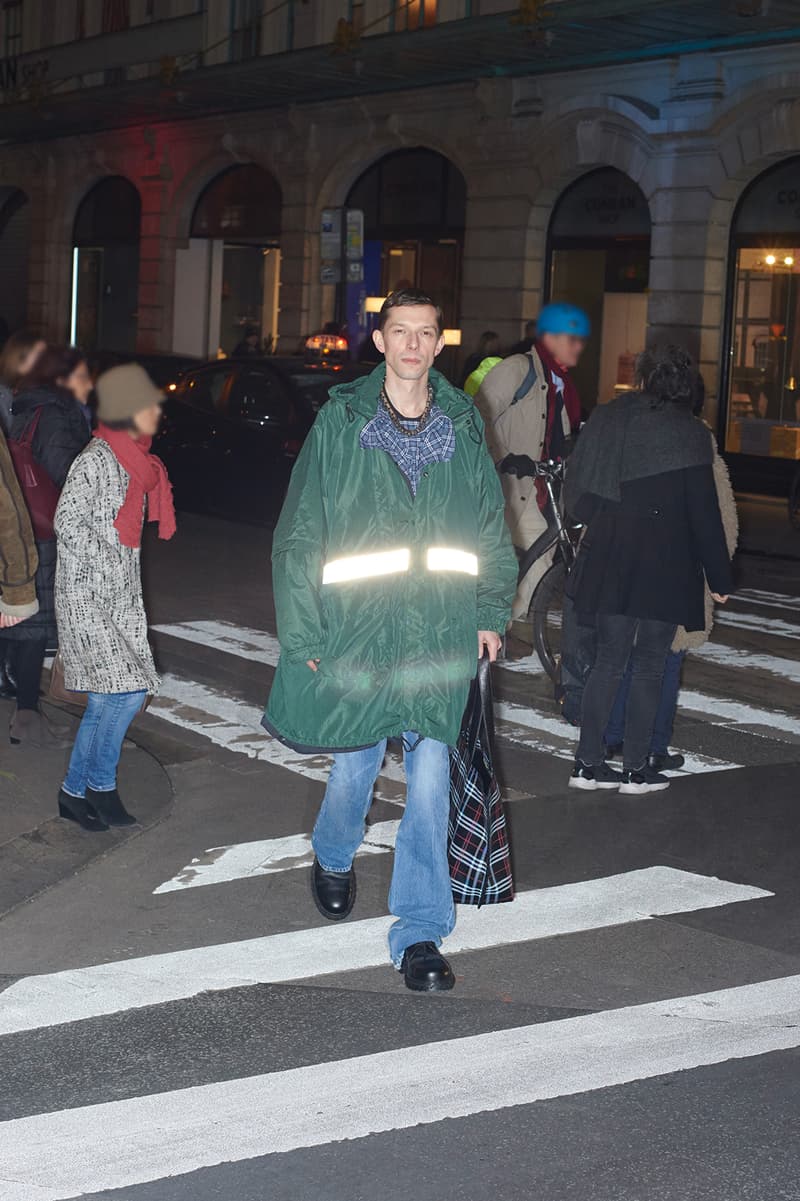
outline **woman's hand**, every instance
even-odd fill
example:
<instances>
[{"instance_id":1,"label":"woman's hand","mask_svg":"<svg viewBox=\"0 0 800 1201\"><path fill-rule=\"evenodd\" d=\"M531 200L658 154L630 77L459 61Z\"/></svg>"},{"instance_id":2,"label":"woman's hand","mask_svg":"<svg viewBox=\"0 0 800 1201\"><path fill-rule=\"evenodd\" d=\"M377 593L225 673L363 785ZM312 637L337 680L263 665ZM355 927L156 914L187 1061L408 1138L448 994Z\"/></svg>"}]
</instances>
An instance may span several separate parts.
<instances>
[{"instance_id":1,"label":"woman's hand","mask_svg":"<svg viewBox=\"0 0 800 1201\"><path fill-rule=\"evenodd\" d=\"M4 614L0 614L0 629L9 629L21 623L25 618Z\"/></svg>"},{"instance_id":2,"label":"woman's hand","mask_svg":"<svg viewBox=\"0 0 800 1201\"><path fill-rule=\"evenodd\" d=\"M482 658L485 649L489 656L490 662L495 662L502 645L502 641L499 635L492 631L478 631L478 659Z\"/></svg>"},{"instance_id":3,"label":"woman's hand","mask_svg":"<svg viewBox=\"0 0 800 1201\"><path fill-rule=\"evenodd\" d=\"M728 601L729 597L728 595L722 595L712 592L711 595L714 601L719 604L724 604Z\"/></svg>"}]
</instances>

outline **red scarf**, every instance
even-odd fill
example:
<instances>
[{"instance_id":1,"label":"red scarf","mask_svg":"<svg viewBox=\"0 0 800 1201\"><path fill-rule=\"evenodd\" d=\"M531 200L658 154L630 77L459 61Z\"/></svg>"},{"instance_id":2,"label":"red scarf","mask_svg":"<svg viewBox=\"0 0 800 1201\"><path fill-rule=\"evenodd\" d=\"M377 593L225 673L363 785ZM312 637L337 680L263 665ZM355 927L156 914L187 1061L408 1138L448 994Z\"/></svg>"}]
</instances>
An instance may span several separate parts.
<instances>
[{"instance_id":1,"label":"red scarf","mask_svg":"<svg viewBox=\"0 0 800 1201\"><path fill-rule=\"evenodd\" d=\"M127 431L112 430L101 423L93 435L106 441L129 478L127 494L114 522L122 545L137 548L141 545L142 519L145 496L147 497L147 520L159 522L159 538L169 539L175 534L176 524L171 485L164 465L160 459L150 453L152 438L143 436L133 439Z\"/></svg>"},{"instance_id":2,"label":"red scarf","mask_svg":"<svg viewBox=\"0 0 800 1201\"><path fill-rule=\"evenodd\" d=\"M560 409L558 391L553 380L554 374L563 380L563 405L568 417L570 428L573 432L579 428L581 420L581 406L579 396L567 369L563 367L539 340L533 344L547 372L548 384L547 417L543 458L550 459L554 427L557 411L560 419ZM543 481L536 480L537 496L540 509L544 510L548 502L547 492Z\"/></svg>"}]
</instances>

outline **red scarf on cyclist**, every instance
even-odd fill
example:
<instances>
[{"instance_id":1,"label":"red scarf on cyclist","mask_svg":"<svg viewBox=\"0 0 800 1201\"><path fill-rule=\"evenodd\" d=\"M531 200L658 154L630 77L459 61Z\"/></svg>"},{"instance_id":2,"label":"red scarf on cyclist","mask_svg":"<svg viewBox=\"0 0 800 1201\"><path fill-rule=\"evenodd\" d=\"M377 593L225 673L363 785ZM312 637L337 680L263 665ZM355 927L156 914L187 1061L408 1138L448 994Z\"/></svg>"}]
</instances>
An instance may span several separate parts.
<instances>
[{"instance_id":1,"label":"red scarf on cyclist","mask_svg":"<svg viewBox=\"0 0 800 1201\"><path fill-rule=\"evenodd\" d=\"M556 418L561 420L562 404L568 416L570 429L574 431L579 428L581 419L581 407L579 395L567 369L562 366L540 341L536 339L534 346L547 372L548 384L547 417L544 446L542 456L546 460L552 457L551 451ZM537 498L540 509L544 511L548 503L547 492L543 481L536 480ZM563 381L563 394L560 395L553 378L554 375Z\"/></svg>"},{"instance_id":2,"label":"red scarf on cyclist","mask_svg":"<svg viewBox=\"0 0 800 1201\"><path fill-rule=\"evenodd\" d=\"M93 435L106 441L129 478L126 496L114 522L122 545L137 549L141 544L145 496L147 500L147 520L158 522L160 539L169 539L175 534L176 526L172 489L165 466L158 457L150 453L153 438L142 436L134 440L128 432L110 429L101 423Z\"/></svg>"}]
</instances>

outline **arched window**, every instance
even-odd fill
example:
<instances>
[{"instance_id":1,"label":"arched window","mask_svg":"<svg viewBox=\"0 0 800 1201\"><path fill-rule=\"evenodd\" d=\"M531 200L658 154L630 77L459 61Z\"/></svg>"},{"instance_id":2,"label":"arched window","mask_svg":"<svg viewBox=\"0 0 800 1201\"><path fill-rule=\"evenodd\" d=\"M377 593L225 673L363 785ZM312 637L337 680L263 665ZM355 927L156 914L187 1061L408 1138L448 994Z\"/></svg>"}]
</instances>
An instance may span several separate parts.
<instances>
[{"instance_id":1,"label":"arched window","mask_svg":"<svg viewBox=\"0 0 800 1201\"><path fill-rule=\"evenodd\" d=\"M130 181L121 176L112 176L99 181L86 195L78 208L73 227L73 288L70 338L87 350L97 349L131 352L136 348L141 204L139 192Z\"/></svg>"},{"instance_id":2,"label":"arched window","mask_svg":"<svg viewBox=\"0 0 800 1201\"><path fill-rule=\"evenodd\" d=\"M726 321L727 369L723 374L723 426L725 450L732 453L781 459L797 459L800 447L800 156L784 161L758 177L745 191L736 209L731 228L730 272Z\"/></svg>"},{"instance_id":3,"label":"arched window","mask_svg":"<svg viewBox=\"0 0 800 1201\"><path fill-rule=\"evenodd\" d=\"M2 187L0 191L0 271L3 281L3 288L0 297L0 334L3 338L26 323L27 312L28 268L30 245L30 206L26 193L16 187Z\"/></svg>"},{"instance_id":4,"label":"arched window","mask_svg":"<svg viewBox=\"0 0 800 1201\"><path fill-rule=\"evenodd\" d=\"M361 341L368 337L363 301L367 295L383 296L405 283L424 289L442 306L447 327L456 328L459 322L461 269L466 211L466 182L460 170L442 154L420 146L387 154L359 177L348 194L346 206L365 212L364 283L348 286L347 325Z\"/></svg>"},{"instance_id":5,"label":"arched window","mask_svg":"<svg viewBox=\"0 0 800 1201\"><path fill-rule=\"evenodd\" d=\"M255 164L240 164L223 171L207 185L197 200L191 221L189 246L178 250L176 262L175 318L173 346L176 351L200 355L230 354L243 349L263 354L275 351L278 342L282 195L279 183L267 170Z\"/></svg>"},{"instance_id":6,"label":"arched window","mask_svg":"<svg viewBox=\"0 0 800 1201\"><path fill-rule=\"evenodd\" d=\"M607 166L583 175L563 192L554 208L548 231L547 299L574 303L589 312L594 332L573 375L585 406L609 400L617 392L633 385L633 360L644 345L646 332L651 222L648 201L637 184L621 171Z\"/></svg>"}]
</instances>

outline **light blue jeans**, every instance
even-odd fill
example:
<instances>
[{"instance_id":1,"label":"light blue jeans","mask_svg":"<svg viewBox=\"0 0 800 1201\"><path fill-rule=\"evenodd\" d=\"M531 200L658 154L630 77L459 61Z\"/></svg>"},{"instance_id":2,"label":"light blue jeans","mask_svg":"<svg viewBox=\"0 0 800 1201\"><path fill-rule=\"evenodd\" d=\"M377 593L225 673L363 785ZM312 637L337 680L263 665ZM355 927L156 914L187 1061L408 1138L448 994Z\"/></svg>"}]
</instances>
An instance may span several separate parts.
<instances>
[{"instance_id":1,"label":"light blue jeans","mask_svg":"<svg viewBox=\"0 0 800 1201\"><path fill-rule=\"evenodd\" d=\"M416 942L431 941L438 946L455 925L455 908L452 897L447 852L449 805L449 748L443 743L407 731L403 737L407 790L406 805L397 836L389 905L390 911L397 919L389 931L389 952L394 965L400 968L405 949ZM386 739L364 750L336 753L323 802L312 836L312 845L321 867L329 871L347 872L365 835L365 819L372 801L374 785L386 754Z\"/></svg>"},{"instance_id":2,"label":"light blue jeans","mask_svg":"<svg viewBox=\"0 0 800 1201\"><path fill-rule=\"evenodd\" d=\"M77 734L63 788L66 793L75 797L85 797L87 787L99 792L115 790L119 760L125 736L146 695L143 691L110 694L88 693L88 704Z\"/></svg>"}]
</instances>

